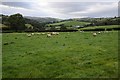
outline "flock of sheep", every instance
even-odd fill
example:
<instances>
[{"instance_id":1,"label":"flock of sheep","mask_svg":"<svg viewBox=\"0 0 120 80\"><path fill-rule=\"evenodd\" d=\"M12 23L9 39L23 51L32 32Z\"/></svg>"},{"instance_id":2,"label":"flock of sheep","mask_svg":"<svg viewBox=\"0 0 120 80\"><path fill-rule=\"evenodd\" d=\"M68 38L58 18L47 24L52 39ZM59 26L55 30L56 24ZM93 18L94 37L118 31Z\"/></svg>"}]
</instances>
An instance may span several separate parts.
<instances>
[{"instance_id":1,"label":"flock of sheep","mask_svg":"<svg viewBox=\"0 0 120 80\"><path fill-rule=\"evenodd\" d=\"M101 34L102 32L102 31L97 31L99 32L91 32L94 37L98 36L97 35L97 34ZM108 33L108 31L103 31L103 32L104 33ZM85 31L80 31L82 33Z\"/></svg>"},{"instance_id":2,"label":"flock of sheep","mask_svg":"<svg viewBox=\"0 0 120 80\"><path fill-rule=\"evenodd\" d=\"M59 35L59 32L48 32L47 37L51 37L53 35Z\"/></svg>"},{"instance_id":3,"label":"flock of sheep","mask_svg":"<svg viewBox=\"0 0 120 80\"><path fill-rule=\"evenodd\" d=\"M48 39L49 38L53 35L59 35L59 32L49 32L47 33L33 33L25 34L29 37L30 37L34 35L41 35L39 34L43 35L47 35Z\"/></svg>"},{"instance_id":4,"label":"flock of sheep","mask_svg":"<svg viewBox=\"0 0 120 80\"><path fill-rule=\"evenodd\" d=\"M53 35L59 35L59 32L49 32L45 33L30 33L26 35L29 37L31 37L33 35L41 35L39 34L44 35L45 35L49 38ZM96 34L101 34L100 30L99 32L91 32L94 37L98 35ZM83 32L85 31L81 31L79 32ZM109 31L104 31L107 32ZM68 31L68 33L69 33L69 32Z\"/></svg>"},{"instance_id":5,"label":"flock of sheep","mask_svg":"<svg viewBox=\"0 0 120 80\"><path fill-rule=\"evenodd\" d=\"M94 37L97 36L97 33L93 32L93 35ZM101 32L98 32L99 35Z\"/></svg>"},{"instance_id":6,"label":"flock of sheep","mask_svg":"<svg viewBox=\"0 0 120 80\"><path fill-rule=\"evenodd\" d=\"M100 32L94 32L92 33L94 37L98 35L96 34L101 34L103 32L98 31ZM108 31L104 31L104 33L108 33Z\"/></svg>"}]
</instances>

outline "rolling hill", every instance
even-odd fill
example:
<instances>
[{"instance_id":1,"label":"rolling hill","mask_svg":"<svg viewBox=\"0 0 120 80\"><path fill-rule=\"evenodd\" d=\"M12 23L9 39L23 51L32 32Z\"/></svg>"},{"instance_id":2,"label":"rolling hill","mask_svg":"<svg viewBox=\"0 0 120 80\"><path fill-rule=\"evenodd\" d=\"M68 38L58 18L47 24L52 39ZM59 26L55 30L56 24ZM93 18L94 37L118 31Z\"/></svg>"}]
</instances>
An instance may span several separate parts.
<instances>
[{"instance_id":1,"label":"rolling hill","mask_svg":"<svg viewBox=\"0 0 120 80\"><path fill-rule=\"evenodd\" d=\"M24 18L35 20L41 23L44 22L52 22L57 21L61 21L61 19L54 18L48 17L37 17L25 16Z\"/></svg>"},{"instance_id":2,"label":"rolling hill","mask_svg":"<svg viewBox=\"0 0 120 80\"><path fill-rule=\"evenodd\" d=\"M48 25L48 26L52 25L57 26L63 24L66 26L75 26L80 25L78 26L83 26L87 24L89 24L89 22L85 22L75 21L66 21L57 23L49 24Z\"/></svg>"},{"instance_id":3,"label":"rolling hill","mask_svg":"<svg viewBox=\"0 0 120 80\"><path fill-rule=\"evenodd\" d=\"M103 26L93 26L82 28L79 30L88 31L100 30L104 30L102 31L107 30L120 30L120 26L118 25L107 25Z\"/></svg>"}]
</instances>

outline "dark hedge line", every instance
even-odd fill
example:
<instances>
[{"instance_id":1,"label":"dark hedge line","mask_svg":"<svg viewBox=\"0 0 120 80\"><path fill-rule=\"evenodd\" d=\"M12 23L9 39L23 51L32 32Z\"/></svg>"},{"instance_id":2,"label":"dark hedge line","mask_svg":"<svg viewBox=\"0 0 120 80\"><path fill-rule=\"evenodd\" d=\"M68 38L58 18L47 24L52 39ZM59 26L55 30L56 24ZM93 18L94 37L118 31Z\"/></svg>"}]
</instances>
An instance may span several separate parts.
<instances>
[{"instance_id":1,"label":"dark hedge line","mask_svg":"<svg viewBox=\"0 0 120 80\"><path fill-rule=\"evenodd\" d=\"M79 30L42 30L36 31L32 30L26 31L13 31L7 30L3 30L2 33L10 33L19 32L19 33L26 32L75 32Z\"/></svg>"},{"instance_id":2,"label":"dark hedge line","mask_svg":"<svg viewBox=\"0 0 120 80\"><path fill-rule=\"evenodd\" d=\"M98 28L96 29L86 29L81 31L105 31L105 29L103 28ZM120 30L120 28L107 28L106 30L108 31L115 30Z\"/></svg>"}]
</instances>

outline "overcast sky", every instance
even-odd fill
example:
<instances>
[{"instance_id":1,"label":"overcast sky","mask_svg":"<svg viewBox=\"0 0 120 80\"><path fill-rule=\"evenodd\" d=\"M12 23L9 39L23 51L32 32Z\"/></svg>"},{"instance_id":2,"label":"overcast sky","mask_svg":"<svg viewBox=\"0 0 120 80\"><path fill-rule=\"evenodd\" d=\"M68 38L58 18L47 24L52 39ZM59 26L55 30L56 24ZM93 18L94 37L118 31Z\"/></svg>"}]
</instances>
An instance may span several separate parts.
<instances>
[{"instance_id":1,"label":"overcast sky","mask_svg":"<svg viewBox=\"0 0 120 80\"><path fill-rule=\"evenodd\" d=\"M0 9L1 9L0 13L3 14L9 15L17 13L20 13L24 15L24 16L43 17L51 17L64 19L67 18L75 18L92 17L110 17L117 16L118 14L118 0L109 0L109 2L105 0L100 2L99 1L95 1L93 0L88 2L87 0L83 1L77 0L64 1L62 0L58 2L58 1L53 0L50 2L49 0L49 2L45 0L44 1L42 0L36 0L32 1L34 0L29 1L25 0L20 2L19 0L19 2L14 0L4 0L4 3L3 1L1 5L0 3Z\"/></svg>"}]
</instances>

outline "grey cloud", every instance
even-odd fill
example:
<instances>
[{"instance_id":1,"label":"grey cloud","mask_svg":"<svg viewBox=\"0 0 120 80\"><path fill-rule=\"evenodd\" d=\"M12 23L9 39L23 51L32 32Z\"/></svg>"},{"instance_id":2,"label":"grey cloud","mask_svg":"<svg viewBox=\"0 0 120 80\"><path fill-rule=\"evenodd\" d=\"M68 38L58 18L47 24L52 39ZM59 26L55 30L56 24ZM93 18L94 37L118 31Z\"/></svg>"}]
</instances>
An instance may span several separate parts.
<instances>
[{"instance_id":1,"label":"grey cloud","mask_svg":"<svg viewBox=\"0 0 120 80\"><path fill-rule=\"evenodd\" d=\"M23 13L22 9L20 12L24 14L23 15L39 16L49 16L61 18L68 17L66 18L77 17L85 16L92 17L99 17L106 16L104 17L109 16L114 16L116 15L117 17L117 9L113 8L106 9L102 11L102 10L97 12L97 11L90 12L86 13L75 13L78 12L86 11L92 6L94 8L96 4L100 4L102 8L102 5L106 5L111 6L112 2L50 2L46 5L48 6L44 8L43 6L36 2L35 3L33 2L2 2L2 5L10 6L11 7L15 7L26 8L30 10L34 10L34 12L33 13L25 11ZM9 10L4 10L3 9L4 13L8 13L8 14L12 12L13 14L15 11L18 12L18 10L8 11ZM48 10L47 7L49 7L49 9L53 10L52 13L46 12L44 12L44 10ZM59 13L59 15L56 14L55 16L54 13ZM99 11L99 6L98 9Z\"/></svg>"},{"instance_id":2,"label":"grey cloud","mask_svg":"<svg viewBox=\"0 0 120 80\"><path fill-rule=\"evenodd\" d=\"M29 9L32 8L31 3L29 2L2 2L2 5L5 5L10 7L14 7L25 8Z\"/></svg>"},{"instance_id":3,"label":"grey cloud","mask_svg":"<svg viewBox=\"0 0 120 80\"><path fill-rule=\"evenodd\" d=\"M49 5L51 8L56 9L56 12L59 12L64 14L65 12L65 14L68 13L76 12L80 11L84 11L89 8L89 7L94 5L98 3L98 2L52 2L54 3L49 3ZM101 4L106 4L104 5L111 4L109 2L105 3L106 2L99 2L100 5Z\"/></svg>"},{"instance_id":4,"label":"grey cloud","mask_svg":"<svg viewBox=\"0 0 120 80\"><path fill-rule=\"evenodd\" d=\"M52 2L54 3L49 3L49 6L54 9L55 9L55 12L68 15L70 16L86 16L93 17L108 16L113 16L117 15L117 9L106 9L106 11L97 12L85 13L77 14L73 14L71 15L71 13L73 13L85 11L91 7L92 6L97 5L95 4L100 4L102 8L102 5L109 5L109 6L113 3L111 2L55 2L57 3ZM99 7L98 8L99 10Z\"/></svg>"},{"instance_id":5,"label":"grey cloud","mask_svg":"<svg viewBox=\"0 0 120 80\"><path fill-rule=\"evenodd\" d=\"M76 14L72 14L72 16L82 16L95 17L108 17L117 16L118 14L117 15L118 11L114 9L110 9L110 10L98 12L90 13L82 13L78 14L80 13Z\"/></svg>"},{"instance_id":6,"label":"grey cloud","mask_svg":"<svg viewBox=\"0 0 120 80\"><path fill-rule=\"evenodd\" d=\"M83 2L56 2L58 3L52 2L54 3L49 3L49 6L52 8L57 9L58 12L64 13L68 13L77 11L81 11L87 9L89 7L87 6L89 5ZM90 5L92 5L92 3L89 4Z\"/></svg>"}]
</instances>

